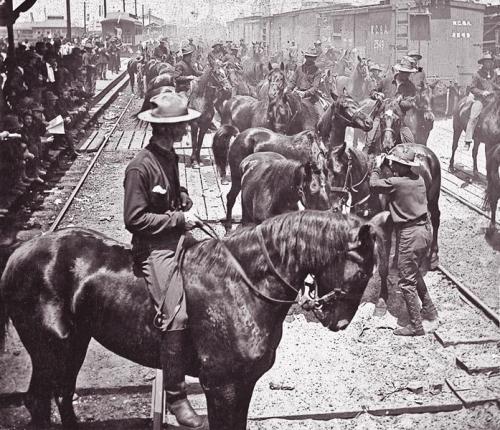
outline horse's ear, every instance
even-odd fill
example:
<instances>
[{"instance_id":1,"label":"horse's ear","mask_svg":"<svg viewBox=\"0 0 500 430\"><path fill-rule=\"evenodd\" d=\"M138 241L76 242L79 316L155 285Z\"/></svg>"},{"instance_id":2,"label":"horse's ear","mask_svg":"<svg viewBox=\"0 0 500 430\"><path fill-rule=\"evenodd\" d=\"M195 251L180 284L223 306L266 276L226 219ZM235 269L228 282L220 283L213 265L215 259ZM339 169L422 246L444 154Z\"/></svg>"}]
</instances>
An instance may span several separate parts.
<instances>
[{"instance_id":1,"label":"horse's ear","mask_svg":"<svg viewBox=\"0 0 500 430\"><path fill-rule=\"evenodd\" d=\"M283 71L285 70L285 66L283 62L281 62L280 65L280 70Z\"/></svg>"},{"instance_id":2,"label":"horse's ear","mask_svg":"<svg viewBox=\"0 0 500 430\"><path fill-rule=\"evenodd\" d=\"M330 94L332 98L333 101L335 101L339 98L338 97L337 93L332 90L330 90Z\"/></svg>"},{"instance_id":3,"label":"horse's ear","mask_svg":"<svg viewBox=\"0 0 500 430\"><path fill-rule=\"evenodd\" d=\"M271 62L268 62L268 70L270 71L274 70L273 69Z\"/></svg>"},{"instance_id":4,"label":"horse's ear","mask_svg":"<svg viewBox=\"0 0 500 430\"><path fill-rule=\"evenodd\" d=\"M359 54L357 56L358 62L362 63L362 59Z\"/></svg>"},{"instance_id":5,"label":"horse's ear","mask_svg":"<svg viewBox=\"0 0 500 430\"><path fill-rule=\"evenodd\" d=\"M343 89L343 94L345 97L349 97L349 94L345 86Z\"/></svg>"},{"instance_id":6,"label":"horse's ear","mask_svg":"<svg viewBox=\"0 0 500 430\"><path fill-rule=\"evenodd\" d=\"M330 77L331 75L331 71L329 68L327 71L327 77Z\"/></svg>"}]
</instances>

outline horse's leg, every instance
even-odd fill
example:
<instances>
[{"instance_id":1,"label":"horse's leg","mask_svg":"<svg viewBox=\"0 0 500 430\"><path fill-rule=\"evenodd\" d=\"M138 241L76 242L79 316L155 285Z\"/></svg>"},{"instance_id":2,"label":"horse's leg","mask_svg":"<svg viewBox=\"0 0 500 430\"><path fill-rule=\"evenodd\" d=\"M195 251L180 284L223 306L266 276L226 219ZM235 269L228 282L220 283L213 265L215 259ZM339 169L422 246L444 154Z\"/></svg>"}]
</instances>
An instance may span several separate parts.
<instances>
[{"instance_id":1,"label":"horse's leg","mask_svg":"<svg viewBox=\"0 0 500 430\"><path fill-rule=\"evenodd\" d=\"M196 158L199 164L203 165L202 161L201 160L201 151L203 144L204 137L205 135L208 130L208 123L205 127L205 125L201 125L199 129L197 143L196 154Z\"/></svg>"},{"instance_id":2,"label":"horse's leg","mask_svg":"<svg viewBox=\"0 0 500 430\"><path fill-rule=\"evenodd\" d=\"M439 256L438 235L440 224L440 216L439 201L438 197L434 200L429 202L428 208L430 213L431 218L431 222L433 230L433 234L431 247L430 262L429 270L437 270L439 263Z\"/></svg>"},{"instance_id":3,"label":"horse's leg","mask_svg":"<svg viewBox=\"0 0 500 430\"><path fill-rule=\"evenodd\" d=\"M128 73L129 75L129 79L132 93L134 93L134 89L135 75L133 72L129 71Z\"/></svg>"},{"instance_id":4,"label":"horse's leg","mask_svg":"<svg viewBox=\"0 0 500 430\"><path fill-rule=\"evenodd\" d=\"M90 340L90 337L84 335L79 338L75 338L76 334L73 333L70 345L66 348L61 350L62 355L61 359L62 365L54 382L55 386L54 391L55 398L59 411L63 428L68 430L77 428L77 419L73 407L73 396L75 392L76 381L78 373L83 363Z\"/></svg>"},{"instance_id":5,"label":"horse's leg","mask_svg":"<svg viewBox=\"0 0 500 430\"><path fill-rule=\"evenodd\" d=\"M229 383L222 386L211 388L206 392L208 415L210 427L219 430L246 430L248 411L255 384L253 382L239 383Z\"/></svg>"},{"instance_id":6,"label":"horse's leg","mask_svg":"<svg viewBox=\"0 0 500 430\"><path fill-rule=\"evenodd\" d=\"M455 117L453 119L453 136L452 149L452 153L449 164L449 168L448 170L452 173L456 172L455 171L454 162L455 153L458 147L458 142L462 131L462 127L459 123L459 119Z\"/></svg>"},{"instance_id":7,"label":"horse's leg","mask_svg":"<svg viewBox=\"0 0 500 430\"><path fill-rule=\"evenodd\" d=\"M374 314L376 316L384 316L387 310L388 296L389 263L392 241L393 225L389 221L384 228L384 249L380 251L381 255L379 267L380 283L380 295Z\"/></svg>"},{"instance_id":8,"label":"horse's leg","mask_svg":"<svg viewBox=\"0 0 500 430\"><path fill-rule=\"evenodd\" d=\"M197 123L193 122L191 125L191 139L192 151L190 159L191 163L191 167L195 168L199 168L199 165L197 160L196 159L196 151L198 138L198 134L199 128Z\"/></svg>"},{"instance_id":9,"label":"horse's leg","mask_svg":"<svg viewBox=\"0 0 500 430\"><path fill-rule=\"evenodd\" d=\"M48 368L51 364L51 359L46 357L42 348L37 348L37 352L30 353L32 364L32 372L30 384L24 400L25 405L31 416L31 424L34 428L39 429L50 428L52 388L52 374Z\"/></svg>"},{"instance_id":10,"label":"horse's leg","mask_svg":"<svg viewBox=\"0 0 500 430\"><path fill-rule=\"evenodd\" d=\"M475 138L473 140L474 142L472 151L473 165L473 174L474 176L478 176L478 172L477 159L480 143L479 139Z\"/></svg>"},{"instance_id":11,"label":"horse's leg","mask_svg":"<svg viewBox=\"0 0 500 430\"><path fill-rule=\"evenodd\" d=\"M225 225L226 232L230 232L232 225L232 210L234 206L236 199L238 195L241 190L241 177L232 177L231 187L227 195L227 207Z\"/></svg>"}]
</instances>

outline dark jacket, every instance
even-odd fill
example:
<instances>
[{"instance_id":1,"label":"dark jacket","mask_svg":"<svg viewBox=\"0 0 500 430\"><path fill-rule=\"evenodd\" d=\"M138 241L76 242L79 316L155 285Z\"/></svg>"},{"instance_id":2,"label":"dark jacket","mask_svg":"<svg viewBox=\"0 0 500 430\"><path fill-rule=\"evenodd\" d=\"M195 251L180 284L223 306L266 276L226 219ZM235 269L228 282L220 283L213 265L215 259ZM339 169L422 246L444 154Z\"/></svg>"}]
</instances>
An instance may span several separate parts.
<instances>
[{"instance_id":1,"label":"dark jacket","mask_svg":"<svg viewBox=\"0 0 500 430\"><path fill-rule=\"evenodd\" d=\"M191 63L187 63L186 61L182 60L175 65L175 70L173 74L173 78L175 79L177 91L188 91L190 87L190 82L179 78L186 76L199 76L202 74L196 70Z\"/></svg>"},{"instance_id":2,"label":"dark jacket","mask_svg":"<svg viewBox=\"0 0 500 430\"><path fill-rule=\"evenodd\" d=\"M488 91L500 90L500 85L498 82L494 69L489 76L488 73L484 68L482 68L473 75L470 91L477 99L482 100L484 99L483 92Z\"/></svg>"},{"instance_id":3,"label":"dark jacket","mask_svg":"<svg viewBox=\"0 0 500 430\"><path fill-rule=\"evenodd\" d=\"M309 65L303 64L302 66L298 67L293 74L288 85L288 91L292 91L295 87L296 88L301 91L305 91L305 97L309 97L316 96L318 91L319 86L321 77L321 73L319 69L315 64Z\"/></svg>"},{"instance_id":4,"label":"dark jacket","mask_svg":"<svg viewBox=\"0 0 500 430\"><path fill-rule=\"evenodd\" d=\"M401 82L398 86L396 79L396 74L394 77L390 76L383 79L379 82L377 87L374 91L381 92L384 94L386 98L394 98L398 95L402 95L404 97L414 97L417 91L415 86L411 80Z\"/></svg>"},{"instance_id":5,"label":"dark jacket","mask_svg":"<svg viewBox=\"0 0 500 430\"><path fill-rule=\"evenodd\" d=\"M168 153L155 145L153 137L147 147L139 152L126 168L124 186L125 190L124 199L124 220L126 229L133 234L132 241L133 248L135 254L148 253L154 249L170 249L175 250L178 242L184 230L185 221L184 216L180 208L180 193L188 191L179 185L178 162L178 156L173 152Z\"/></svg>"},{"instance_id":6,"label":"dark jacket","mask_svg":"<svg viewBox=\"0 0 500 430\"><path fill-rule=\"evenodd\" d=\"M393 221L397 224L414 221L427 213L427 201L426 186L422 177L416 174L412 177L392 177L384 179L380 177L380 169L374 169L370 178L370 188L376 193L389 195L389 208Z\"/></svg>"}]
</instances>

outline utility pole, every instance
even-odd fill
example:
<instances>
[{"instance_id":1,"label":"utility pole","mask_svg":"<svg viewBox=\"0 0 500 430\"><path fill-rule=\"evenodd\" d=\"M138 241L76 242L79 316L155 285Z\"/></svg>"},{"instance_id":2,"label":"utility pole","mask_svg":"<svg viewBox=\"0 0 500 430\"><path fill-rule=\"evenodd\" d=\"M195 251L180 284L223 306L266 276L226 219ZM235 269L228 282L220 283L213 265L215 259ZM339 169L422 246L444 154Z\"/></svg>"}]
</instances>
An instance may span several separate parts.
<instances>
[{"instance_id":1,"label":"utility pole","mask_svg":"<svg viewBox=\"0 0 500 430\"><path fill-rule=\"evenodd\" d=\"M68 40L71 40L72 37L71 32L71 15L70 0L66 0L66 6L67 24L67 34L66 36Z\"/></svg>"},{"instance_id":2,"label":"utility pole","mask_svg":"<svg viewBox=\"0 0 500 430\"><path fill-rule=\"evenodd\" d=\"M84 34L88 33L87 32L87 14L86 2L84 1L83 7L84 15Z\"/></svg>"},{"instance_id":3,"label":"utility pole","mask_svg":"<svg viewBox=\"0 0 500 430\"><path fill-rule=\"evenodd\" d=\"M10 59L15 59L14 33L13 28L14 22L10 22L7 26L8 42L8 55ZM6 7L7 17L11 17L13 14L13 0L6 0ZM13 60L10 64L11 69L15 63Z\"/></svg>"},{"instance_id":4,"label":"utility pole","mask_svg":"<svg viewBox=\"0 0 500 430\"><path fill-rule=\"evenodd\" d=\"M123 8L123 12L127 11L126 10L125 0L122 0Z\"/></svg>"},{"instance_id":5,"label":"utility pole","mask_svg":"<svg viewBox=\"0 0 500 430\"><path fill-rule=\"evenodd\" d=\"M105 19L107 16L107 5L106 0L104 0L103 3L103 13Z\"/></svg>"},{"instance_id":6,"label":"utility pole","mask_svg":"<svg viewBox=\"0 0 500 430\"><path fill-rule=\"evenodd\" d=\"M145 24L144 19L145 21L145 7L143 3L142 5L142 19L143 31L144 33L144 28Z\"/></svg>"},{"instance_id":7,"label":"utility pole","mask_svg":"<svg viewBox=\"0 0 500 430\"><path fill-rule=\"evenodd\" d=\"M134 3L135 15L137 19L137 0L134 0Z\"/></svg>"}]
</instances>

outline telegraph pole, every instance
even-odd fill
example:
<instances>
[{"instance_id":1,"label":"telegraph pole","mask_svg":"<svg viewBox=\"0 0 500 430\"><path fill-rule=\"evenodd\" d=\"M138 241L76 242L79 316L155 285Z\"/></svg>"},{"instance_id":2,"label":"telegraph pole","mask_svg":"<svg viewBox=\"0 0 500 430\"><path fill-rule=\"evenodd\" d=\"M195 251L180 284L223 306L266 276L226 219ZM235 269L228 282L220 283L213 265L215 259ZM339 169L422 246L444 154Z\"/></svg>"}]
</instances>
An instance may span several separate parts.
<instances>
[{"instance_id":1,"label":"telegraph pole","mask_svg":"<svg viewBox=\"0 0 500 430\"><path fill-rule=\"evenodd\" d=\"M145 8L143 3L142 6L142 19L143 31L144 33L145 17Z\"/></svg>"},{"instance_id":2,"label":"telegraph pole","mask_svg":"<svg viewBox=\"0 0 500 430\"><path fill-rule=\"evenodd\" d=\"M70 0L66 0L66 6L67 24L67 36L66 34L67 39L71 40L72 37L71 32L71 15L70 4Z\"/></svg>"},{"instance_id":3,"label":"telegraph pole","mask_svg":"<svg viewBox=\"0 0 500 430\"><path fill-rule=\"evenodd\" d=\"M11 60L13 60L15 55L14 37L14 33L13 28L14 22L9 22L7 26L8 40L8 55ZM13 0L6 0L6 4L7 18L8 16L9 20L13 13ZM11 61L10 66L11 68L15 63L16 62L12 62Z\"/></svg>"},{"instance_id":4,"label":"telegraph pole","mask_svg":"<svg viewBox=\"0 0 500 430\"><path fill-rule=\"evenodd\" d=\"M83 6L84 16L84 34L88 33L87 32L87 11L86 4L85 0Z\"/></svg>"},{"instance_id":5,"label":"telegraph pole","mask_svg":"<svg viewBox=\"0 0 500 430\"><path fill-rule=\"evenodd\" d=\"M105 19L107 16L107 5L106 0L104 0L103 3L103 13Z\"/></svg>"},{"instance_id":6,"label":"telegraph pole","mask_svg":"<svg viewBox=\"0 0 500 430\"><path fill-rule=\"evenodd\" d=\"M123 12L127 11L126 10L125 0L122 0L123 8Z\"/></svg>"},{"instance_id":7,"label":"telegraph pole","mask_svg":"<svg viewBox=\"0 0 500 430\"><path fill-rule=\"evenodd\" d=\"M137 0L134 0L134 3L135 15L137 19Z\"/></svg>"}]
</instances>

